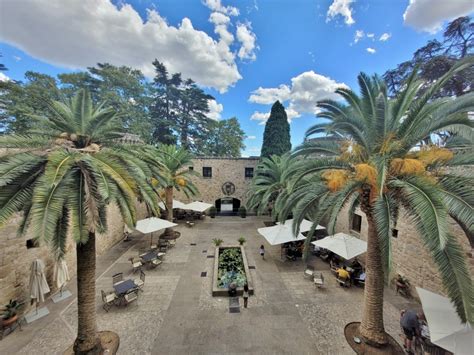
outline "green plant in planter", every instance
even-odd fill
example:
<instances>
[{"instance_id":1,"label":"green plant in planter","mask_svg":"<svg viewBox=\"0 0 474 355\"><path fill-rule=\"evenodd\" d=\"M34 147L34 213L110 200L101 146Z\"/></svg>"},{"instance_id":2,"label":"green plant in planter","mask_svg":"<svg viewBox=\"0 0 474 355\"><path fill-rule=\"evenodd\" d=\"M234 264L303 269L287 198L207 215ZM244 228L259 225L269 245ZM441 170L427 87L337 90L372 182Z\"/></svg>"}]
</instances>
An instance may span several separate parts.
<instances>
[{"instance_id":1,"label":"green plant in planter","mask_svg":"<svg viewBox=\"0 0 474 355\"><path fill-rule=\"evenodd\" d=\"M4 310L2 310L1 316L3 320L8 320L16 316L19 309L23 304L23 303L16 300L10 300L9 303L4 306Z\"/></svg>"},{"instance_id":2,"label":"green plant in planter","mask_svg":"<svg viewBox=\"0 0 474 355\"><path fill-rule=\"evenodd\" d=\"M246 212L247 212L245 207L241 206L243 207L240 207L238 211L240 216L242 217L240 218L245 218L246 216Z\"/></svg>"},{"instance_id":3,"label":"green plant in planter","mask_svg":"<svg viewBox=\"0 0 474 355\"><path fill-rule=\"evenodd\" d=\"M217 211L216 207L215 206L211 206L213 207L210 207L209 211L209 215L211 218L215 218Z\"/></svg>"},{"instance_id":4,"label":"green plant in planter","mask_svg":"<svg viewBox=\"0 0 474 355\"><path fill-rule=\"evenodd\" d=\"M215 246L218 247L223 243L223 240L219 238L215 238L212 240Z\"/></svg>"},{"instance_id":5,"label":"green plant in planter","mask_svg":"<svg viewBox=\"0 0 474 355\"><path fill-rule=\"evenodd\" d=\"M246 241L247 240L243 237L241 237L238 239L239 245L243 245Z\"/></svg>"}]
</instances>

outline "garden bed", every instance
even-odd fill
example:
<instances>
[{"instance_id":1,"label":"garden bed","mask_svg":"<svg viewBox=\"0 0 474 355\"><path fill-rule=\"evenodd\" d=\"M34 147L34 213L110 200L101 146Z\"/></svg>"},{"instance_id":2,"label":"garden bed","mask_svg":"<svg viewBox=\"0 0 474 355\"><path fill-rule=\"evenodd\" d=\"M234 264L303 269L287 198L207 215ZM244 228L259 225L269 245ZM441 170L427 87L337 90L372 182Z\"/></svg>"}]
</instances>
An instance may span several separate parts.
<instances>
[{"instance_id":1,"label":"garden bed","mask_svg":"<svg viewBox=\"0 0 474 355\"><path fill-rule=\"evenodd\" d=\"M253 285L251 278L245 251L243 246L221 246L216 248L215 253L215 258L213 278L213 286L212 295L221 297L224 296L228 296L229 284L233 282L237 284L237 295L240 296L243 294L243 285L247 282L249 289L249 295L254 293Z\"/></svg>"}]
</instances>

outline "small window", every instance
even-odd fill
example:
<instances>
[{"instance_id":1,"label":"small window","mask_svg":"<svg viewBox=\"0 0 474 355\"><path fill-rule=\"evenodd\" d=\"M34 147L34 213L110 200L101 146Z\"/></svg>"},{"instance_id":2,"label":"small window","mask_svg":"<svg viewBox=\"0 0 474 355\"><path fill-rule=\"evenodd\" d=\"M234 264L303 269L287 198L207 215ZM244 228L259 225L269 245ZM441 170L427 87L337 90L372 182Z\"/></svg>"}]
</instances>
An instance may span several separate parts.
<instances>
[{"instance_id":1,"label":"small window","mask_svg":"<svg viewBox=\"0 0 474 355\"><path fill-rule=\"evenodd\" d=\"M394 238L398 238L398 229L392 228L392 237Z\"/></svg>"},{"instance_id":2,"label":"small window","mask_svg":"<svg viewBox=\"0 0 474 355\"><path fill-rule=\"evenodd\" d=\"M249 178L249 179L253 178L254 174L254 168L250 167L246 167L245 170L245 178Z\"/></svg>"},{"instance_id":3,"label":"small window","mask_svg":"<svg viewBox=\"0 0 474 355\"><path fill-rule=\"evenodd\" d=\"M204 178L212 178L212 167L203 167L203 172L202 174Z\"/></svg>"},{"instance_id":4,"label":"small window","mask_svg":"<svg viewBox=\"0 0 474 355\"><path fill-rule=\"evenodd\" d=\"M39 241L36 239L29 239L27 240L26 241L26 245L27 249L36 248L40 247L39 246Z\"/></svg>"},{"instance_id":5,"label":"small window","mask_svg":"<svg viewBox=\"0 0 474 355\"><path fill-rule=\"evenodd\" d=\"M193 166L189 166L188 170L189 168L189 171L194 171L194 167Z\"/></svg>"},{"instance_id":6,"label":"small window","mask_svg":"<svg viewBox=\"0 0 474 355\"><path fill-rule=\"evenodd\" d=\"M356 232L361 232L361 228L362 218L361 216L357 214L353 214L352 221L351 230L355 231Z\"/></svg>"}]
</instances>

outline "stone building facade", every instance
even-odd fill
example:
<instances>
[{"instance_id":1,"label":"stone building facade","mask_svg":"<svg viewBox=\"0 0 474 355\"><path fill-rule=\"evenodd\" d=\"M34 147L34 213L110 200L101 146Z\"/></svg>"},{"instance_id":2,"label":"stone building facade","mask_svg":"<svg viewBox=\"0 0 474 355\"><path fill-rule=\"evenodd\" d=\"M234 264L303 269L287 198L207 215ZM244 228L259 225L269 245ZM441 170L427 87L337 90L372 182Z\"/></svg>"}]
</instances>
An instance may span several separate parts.
<instances>
[{"instance_id":1,"label":"stone building facade","mask_svg":"<svg viewBox=\"0 0 474 355\"><path fill-rule=\"evenodd\" d=\"M259 161L259 157L241 158L214 158L200 157L193 160L192 169L199 175L193 178L193 182L199 190L200 195L194 198L215 205L217 200L226 199L239 199L240 205L244 206L247 200L247 194L254 172ZM179 194L177 199L181 198L185 203L189 200L185 197Z\"/></svg>"}]
</instances>

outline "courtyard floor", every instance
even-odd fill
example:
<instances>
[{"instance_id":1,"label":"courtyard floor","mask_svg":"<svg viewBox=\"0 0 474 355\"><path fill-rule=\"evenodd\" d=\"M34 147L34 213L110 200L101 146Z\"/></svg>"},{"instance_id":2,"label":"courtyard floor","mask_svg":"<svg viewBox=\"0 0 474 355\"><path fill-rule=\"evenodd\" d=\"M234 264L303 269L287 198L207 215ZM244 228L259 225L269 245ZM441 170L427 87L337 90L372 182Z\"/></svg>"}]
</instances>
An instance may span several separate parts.
<instances>
[{"instance_id":1,"label":"courtyard floor","mask_svg":"<svg viewBox=\"0 0 474 355\"><path fill-rule=\"evenodd\" d=\"M191 229L182 224L176 229L182 233L175 247L169 250L162 265L152 270L144 269L146 277L144 292L140 293L138 301L125 308L113 308L107 313L103 309L99 290L112 291L112 274L123 271L126 279L131 272L130 258L149 245L150 237L135 237L131 242L121 242L103 255L98 257L97 276L97 321L99 330L112 330L120 335L120 354L233 354L241 353L264 354L354 354L346 343L343 332L344 327L349 321L361 321L363 290L355 287L348 289L339 287L327 264L316 258L309 260L323 274L326 282L325 288L318 289L302 275L305 265L302 261L294 262L281 261L279 247L270 247L257 232L257 228L263 227L264 217L218 217L198 222ZM23 327L0 341L0 354L60 354L74 341L77 325L77 315L75 279L68 286L75 296L57 304L46 302L50 315ZM225 244L237 244L237 239L243 235L247 240L245 247L249 265L256 267L250 271L256 294L249 299L249 309L241 308L241 313L228 313L228 299L212 297L211 290L214 258L207 257L215 254L212 238L222 238ZM386 330L396 339L400 341L399 313L402 308L419 308L418 304L409 302L386 288L384 313ZM264 261L258 254L258 247L264 243L267 253ZM137 274L129 276L137 278Z\"/></svg>"}]
</instances>

